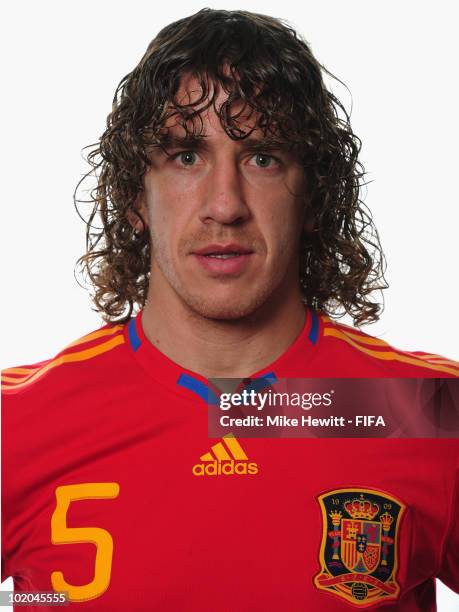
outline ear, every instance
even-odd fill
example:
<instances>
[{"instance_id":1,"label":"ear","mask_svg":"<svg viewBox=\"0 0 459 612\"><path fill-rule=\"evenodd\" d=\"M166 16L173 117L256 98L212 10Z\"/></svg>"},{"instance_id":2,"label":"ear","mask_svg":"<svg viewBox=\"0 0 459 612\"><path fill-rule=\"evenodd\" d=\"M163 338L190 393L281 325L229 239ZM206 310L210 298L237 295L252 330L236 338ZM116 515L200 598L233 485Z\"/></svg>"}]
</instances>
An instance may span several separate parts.
<instances>
[{"instance_id":1,"label":"ear","mask_svg":"<svg viewBox=\"0 0 459 612\"><path fill-rule=\"evenodd\" d=\"M141 191L137 196L134 205L127 210L126 216L129 222L134 229L138 232L142 233L148 226L147 207L146 203L145 192Z\"/></svg>"}]
</instances>

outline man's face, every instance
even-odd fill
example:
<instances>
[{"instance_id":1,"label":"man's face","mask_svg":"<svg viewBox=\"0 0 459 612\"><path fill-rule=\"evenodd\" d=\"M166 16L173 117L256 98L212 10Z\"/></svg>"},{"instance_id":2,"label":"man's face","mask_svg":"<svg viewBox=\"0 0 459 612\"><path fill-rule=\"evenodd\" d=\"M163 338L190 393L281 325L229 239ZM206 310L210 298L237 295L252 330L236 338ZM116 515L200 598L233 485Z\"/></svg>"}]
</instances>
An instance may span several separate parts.
<instances>
[{"instance_id":1,"label":"man's face","mask_svg":"<svg viewBox=\"0 0 459 612\"><path fill-rule=\"evenodd\" d=\"M181 301L185 306L201 316L213 319L237 319L253 314L261 307L277 300L299 299L298 256L304 206L304 172L293 154L279 148L270 149L262 144L263 134L257 129L245 140L233 141L223 129L213 107L201 113L203 124L202 138L195 142L183 142L185 131L173 117L166 126L168 134L167 154L158 147L151 154L152 165L144 177L144 189L138 201L139 210L149 226L152 248L152 261L149 294L154 301L155 295ZM183 81L178 96L180 100L193 101L200 95L197 80L190 78ZM245 129L254 125L255 117L248 112L238 119ZM217 108L226 98L226 93L220 92L217 99Z\"/></svg>"}]
</instances>

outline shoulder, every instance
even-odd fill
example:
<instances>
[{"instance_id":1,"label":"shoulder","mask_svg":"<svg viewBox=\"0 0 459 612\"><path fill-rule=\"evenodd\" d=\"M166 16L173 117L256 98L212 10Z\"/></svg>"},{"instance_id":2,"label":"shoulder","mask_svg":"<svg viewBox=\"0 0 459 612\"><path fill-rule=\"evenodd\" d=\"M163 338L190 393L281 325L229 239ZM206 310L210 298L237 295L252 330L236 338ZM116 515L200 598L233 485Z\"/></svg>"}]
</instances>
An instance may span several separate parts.
<instances>
[{"instance_id":1,"label":"shoulder","mask_svg":"<svg viewBox=\"0 0 459 612\"><path fill-rule=\"evenodd\" d=\"M38 387L43 391L43 385L53 385L77 378L82 373L94 368L102 359L112 358L117 354L116 349L125 343L124 324L107 324L77 339L69 344L53 357L33 364L18 366L4 369L1 374L2 386L2 395L9 395L22 393Z\"/></svg>"},{"instance_id":2,"label":"shoulder","mask_svg":"<svg viewBox=\"0 0 459 612\"><path fill-rule=\"evenodd\" d=\"M455 361L443 356L419 350L401 350L388 342L345 324L333 320L321 312L320 317L324 340L331 347L342 354L344 358L353 358L363 363L371 364L384 371L384 375L396 377L402 376L425 377L454 377L459 376L459 362Z\"/></svg>"}]
</instances>

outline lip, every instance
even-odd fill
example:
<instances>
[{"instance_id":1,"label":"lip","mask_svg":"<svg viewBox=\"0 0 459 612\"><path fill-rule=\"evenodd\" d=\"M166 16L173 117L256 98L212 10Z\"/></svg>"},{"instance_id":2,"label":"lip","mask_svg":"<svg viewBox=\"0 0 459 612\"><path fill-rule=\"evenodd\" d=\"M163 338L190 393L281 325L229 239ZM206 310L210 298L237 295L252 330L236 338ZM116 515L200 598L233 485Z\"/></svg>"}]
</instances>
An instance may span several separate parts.
<instances>
[{"instance_id":1,"label":"lip","mask_svg":"<svg viewBox=\"0 0 459 612\"><path fill-rule=\"evenodd\" d=\"M224 254L225 253L237 253L243 255L247 255L253 253L252 250L236 243L231 243L229 244L211 244L204 247L199 250L193 252L194 255L199 255L203 256L212 253Z\"/></svg>"},{"instance_id":2,"label":"lip","mask_svg":"<svg viewBox=\"0 0 459 612\"><path fill-rule=\"evenodd\" d=\"M213 243L191 253L202 269L212 277L233 276L240 276L249 265L254 254L253 250L237 243L231 243L223 244ZM238 253L238 255L227 259L212 258L207 255L212 253L218 254L231 253Z\"/></svg>"}]
</instances>

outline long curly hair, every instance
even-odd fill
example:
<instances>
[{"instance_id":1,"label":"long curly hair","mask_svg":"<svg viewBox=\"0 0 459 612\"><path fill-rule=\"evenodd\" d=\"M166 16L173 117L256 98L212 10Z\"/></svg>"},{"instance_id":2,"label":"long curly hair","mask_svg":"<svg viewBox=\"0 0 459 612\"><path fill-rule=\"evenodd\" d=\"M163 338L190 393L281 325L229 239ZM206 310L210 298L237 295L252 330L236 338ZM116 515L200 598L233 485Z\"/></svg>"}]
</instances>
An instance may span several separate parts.
<instances>
[{"instance_id":1,"label":"long curly hair","mask_svg":"<svg viewBox=\"0 0 459 612\"><path fill-rule=\"evenodd\" d=\"M74 194L75 205L80 215L78 204L89 202L76 197L80 184L91 175L97 176L97 185L89 192L91 209L86 219L86 253L76 261L94 288L92 298L95 308L106 322L123 322L146 303L150 269L150 235L142 218L143 231L135 231L128 217L136 214L135 201L143 188L142 179L150 165L149 156L152 147L161 146L165 123L173 114L189 135L202 130L201 113L213 103L219 86L229 94L224 104L217 110L222 127L232 139L246 138L251 132L244 131L238 121L241 105L254 111L258 119L254 127L263 131L265 137L281 141L295 151L308 179L304 202L307 222L301 237L299 279L304 302L336 318L348 313L357 325L377 321L384 306L368 298L373 291L388 288L384 278L385 259L371 215L360 197L365 171L358 157L362 143L351 129L349 115L340 101L324 85L323 74L336 78L316 60L307 44L289 24L272 17L247 12L204 9L193 15L166 26L149 45L138 65L121 80L116 90L104 133L86 158L92 169L79 181ZM181 79L191 75L200 81L202 96L188 104L176 99ZM98 217L103 224L100 228L92 224Z\"/></svg>"}]
</instances>

